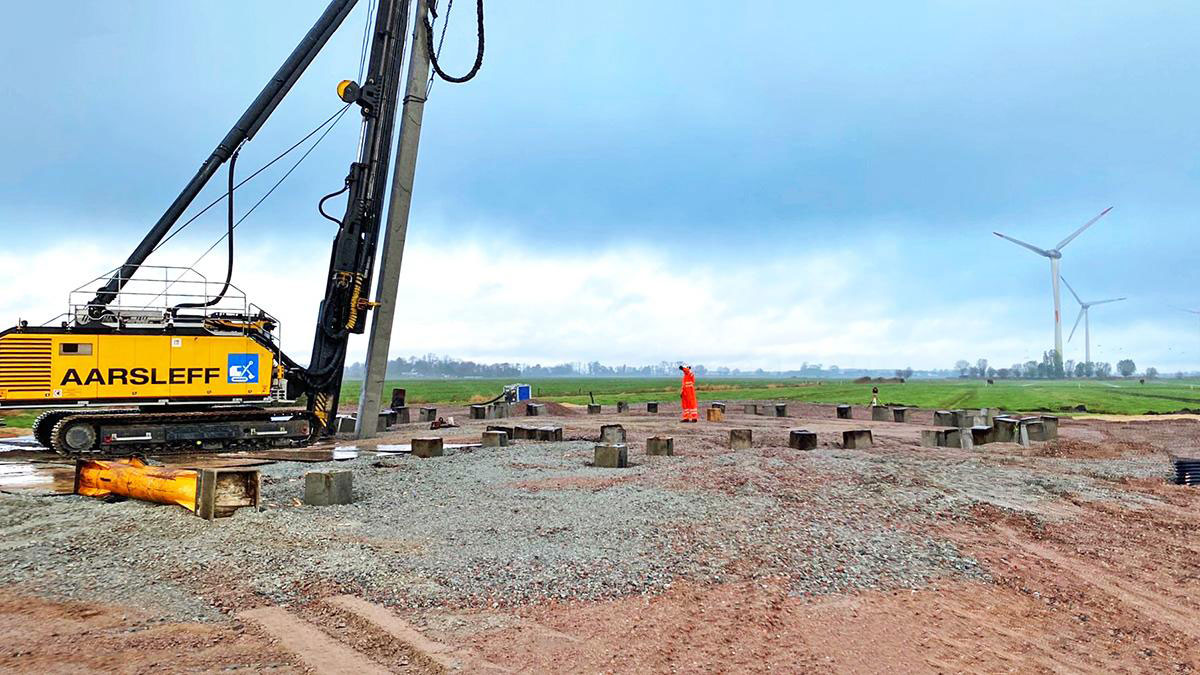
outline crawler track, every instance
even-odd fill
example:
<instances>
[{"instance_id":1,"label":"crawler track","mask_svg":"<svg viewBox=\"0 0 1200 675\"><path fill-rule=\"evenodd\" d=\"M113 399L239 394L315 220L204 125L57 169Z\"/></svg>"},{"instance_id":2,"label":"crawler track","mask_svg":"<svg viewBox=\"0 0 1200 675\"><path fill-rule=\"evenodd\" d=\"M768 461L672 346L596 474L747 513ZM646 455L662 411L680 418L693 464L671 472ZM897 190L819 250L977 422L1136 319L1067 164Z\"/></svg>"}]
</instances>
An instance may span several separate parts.
<instances>
[{"instance_id":1,"label":"crawler track","mask_svg":"<svg viewBox=\"0 0 1200 675\"><path fill-rule=\"evenodd\" d=\"M49 431L39 428L38 440L46 436L46 445L60 454L73 457L117 457L135 454L171 454L304 446L315 440L320 428L314 415L305 410L289 409L221 409L196 412L145 413L136 411L72 411L45 421L41 427L49 427Z\"/></svg>"}]
</instances>

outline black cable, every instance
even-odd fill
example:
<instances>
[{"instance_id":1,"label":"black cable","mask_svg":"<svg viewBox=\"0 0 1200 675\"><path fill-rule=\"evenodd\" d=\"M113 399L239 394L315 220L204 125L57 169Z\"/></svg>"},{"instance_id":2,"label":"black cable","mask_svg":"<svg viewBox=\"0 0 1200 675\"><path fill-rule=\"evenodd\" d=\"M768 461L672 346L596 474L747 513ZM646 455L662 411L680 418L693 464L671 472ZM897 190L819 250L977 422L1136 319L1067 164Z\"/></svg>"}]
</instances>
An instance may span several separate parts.
<instances>
[{"instance_id":1,"label":"black cable","mask_svg":"<svg viewBox=\"0 0 1200 675\"><path fill-rule=\"evenodd\" d=\"M313 144L265 194L244 214L240 217L233 227L240 226L253 211L267 199L296 169L316 148L321 142L336 125L336 120ZM223 235L219 239L204 252L192 265L193 267L219 244L228 235ZM344 113L350 106L346 106L342 111Z\"/></svg>"},{"instance_id":2,"label":"black cable","mask_svg":"<svg viewBox=\"0 0 1200 675\"><path fill-rule=\"evenodd\" d=\"M179 310L187 308L206 308L214 306L223 300L231 284L234 262L234 243L233 232L235 225L234 193L235 189L235 167L240 150L235 150L228 163L228 189L227 230L228 250L227 273L222 289L216 296L204 302L186 303L178 304L171 309L171 313L174 317Z\"/></svg>"},{"instance_id":3,"label":"black cable","mask_svg":"<svg viewBox=\"0 0 1200 675\"><path fill-rule=\"evenodd\" d=\"M324 207L325 202L346 192L349 188L349 182L340 190L324 196L318 203L318 210L321 215L341 227L343 222L325 212Z\"/></svg>"},{"instance_id":4,"label":"black cable","mask_svg":"<svg viewBox=\"0 0 1200 675\"><path fill-rule=\"evenodd\" d=\"M446 81L454 83L464 83L474 78L482 66L485 46L483 0L477 0L477 49L475 61L469 72L460 77L451 76L443 71L440 66L437 54L434 49L432 33L433 27L428 17L424 18L426 43L431 64L436 74Z\"/></svg>"},{"instance_id":5,"label":"black cable","mask_svg":"<svg viewBox=\"0 0 1200 675\"><path fill-rule=\"evenodd\" d=\"M350 104L346 104L289 148L261 167L237 184L233 189L239 189L271 166L285 157L301 145L327 125L339 118L349 108ZM172 238L205 213L228 196L228 192L219 196L201 210L178 227L166 237L153 249L152 253L158 250Z\"/></svg>"},{"instance_id":6,"label":"black cable","mask_svg":"<svg viewBox=\"0 0 1200 675\"><path fill-rule=\"evenodd\" d=\"M234 229L244 222L299 166L316 148L327 135L336 127L337 123L349 108L349 104L342 108L332 119L333 123L321 135L273 186L234 224ZM230 234L226 232L216 241L190 265L189 269L193 268ZM172 285L182 279L182 274L154 298L150 300L152 302L167 292Z\"/></svg>"},{"instance_id":7,"label":"black cable","mask_svg":"<svg viewBox=\"0 0 1200 675\"><path fill-rule=\"evenodd\" d=\"M360 54L360 66L357 81L361 83L365 67L368 50L370 43L370 30L373 23L375 0L370 0L367 6L366 13L366 18L364 24L364 29Z\"/></svg>"}]
</instances>

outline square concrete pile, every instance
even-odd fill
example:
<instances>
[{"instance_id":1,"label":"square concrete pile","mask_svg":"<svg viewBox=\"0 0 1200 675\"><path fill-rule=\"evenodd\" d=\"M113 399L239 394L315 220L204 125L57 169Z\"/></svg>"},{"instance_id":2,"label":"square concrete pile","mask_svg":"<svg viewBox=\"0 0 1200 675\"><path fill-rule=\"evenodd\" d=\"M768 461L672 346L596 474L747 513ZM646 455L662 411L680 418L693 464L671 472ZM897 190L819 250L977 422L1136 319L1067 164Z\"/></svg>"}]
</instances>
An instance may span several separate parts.
<instances>
[{"instance_id":1,"label":"square concrete pile","mask_svg":"<svg viewBox=\"0 0 1200 675\"><path fill-rule=\"evenodd\" d=\"M735 450L751 449L752 445L752 429L730 429L729 448Z\"/></svg>"},{"instance_id":2,"label":"square concrete pile","mask_svg":"<svg viewBox=\"0 0 1200 675\"><path fill-rule=\"evenodd\" d=\"M504 447L508 445L508 432L496 430L497 431L483 431L481 441L482 447L491 448Z\"/></svg>"},{"instance_id":3,"label":"square concrete pile","mask_svg":"<svg viewBox=\"0 0 1200 675\"><path fill-rule=\"evenodd\" d=\"M353 499L352 488L352 472L348 470L335 470L331 471L311 471L305 473L305 480L304 503L313 506L343 505L352 503Z\"/></svg>"},{"instance_id":4,"label":"square concrete pile","mask_svg":"<svg viewBox=\"0 0 1200 675\"><path fill-rule=\"evenodd\" d=\"M628 467L628 452L627 447L624 443L616 444L606 444L602 443L596 445L594 449L594 466L600 468L624 468Z\"/></svg>"},{"instance_id":5,"label":"square concrete pile","mask_svg":"<svg viewBox=\"0 0 1200 675\"><path fill-rule=\"evenodd\" d=\"M602 425L600 429L599 442L603 444L625 444L627 440L626 432L622 425L618 424L611 424L607 425Z\"/></svg>"},{"instance_id":6,"label":"square concrete pile","mask_svg":"<svg viewBox=\"0 0 1200 675\"><path fill-rule=\"evenodd\" d=\"M816 433L803 429L793 429L789 431L789 447L796 450L814 450L817 446L817 437Z\"/></svg>"},{"instance_id":7,"label":"square concrete pile","mask_svg":"<svg viewBox=\"0 0 1200 675\"><path fill-rule=\"evenodd\" d=\"M444 452L443 443L443 439L439 437L424 437L422 438L413 438L411 442L412 454L417 457L423 458L442 457Z\"/></svg>"},{"instance_id":8,"label":"square concrete pile","mask_svg":"<svg viewBox=\"0 0 1200 675\"><path fill-rule=\"evenodd\" d=\"M673 456L673 438L656 436L647 439L646 448L646 454L652 456Z\"/></svg>"},{"instance_id":9,"label":"square concrete pile","mask_svg":"<svg viewBox=\"0 0 1200 675\"><path fill-rule=\"evenodd\" d=\"M873 436L871 430L867 429L857 429L855 430L847 430L843 431L843 448L852 449L868 448L873 446Z\"/></svg>"}]
</instances>

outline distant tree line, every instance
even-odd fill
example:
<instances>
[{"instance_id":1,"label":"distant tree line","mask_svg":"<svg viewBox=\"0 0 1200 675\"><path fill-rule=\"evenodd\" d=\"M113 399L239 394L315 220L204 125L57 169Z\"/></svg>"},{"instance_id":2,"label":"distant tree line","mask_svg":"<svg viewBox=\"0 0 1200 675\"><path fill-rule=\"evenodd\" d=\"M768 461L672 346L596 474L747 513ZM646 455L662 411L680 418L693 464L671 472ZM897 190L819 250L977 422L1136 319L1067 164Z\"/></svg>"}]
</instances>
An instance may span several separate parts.
<instances>
[{"instance_id":1,"label":"distant tree line","mask_svg":"<svg viewBox=\"0 0 1200 675\"><path fill-rule=\"evenodd\" d=\"M1060 363L1056 356L1055 350L1051 349L1043 353L1041 361L1031 360L1006 367L997 368L990 365L988 359L980 358L973 364L963 359L956 361L954 369L960 378L1017 379L1110 378L1114 376L1114 365L1107 362L1078 362L1069 359ZM1115 372L1126 379L1139 373L1136 364L1132 359L1124 359L1116 363ZM1153 379L1159 376L1158 369L1149 366L1141 376L1147 379Z\"/></svg>"},{"instance_id":2,"label":"distant tree line","mask_svg":"<svg viewBox=\"0 0 1200 675\"><path fill-rule=\"evenodd\" d=\"M1123 359L1114 366L1106 362L1085 363L1066 360L1059 368L1054 350L1044 352L1040 361L1032 360L997 369L983 357L972 363L966 360L958 360L952 369L915 370L911 367L891 370L849 368L804 362L799 369L770 371L762 369L745 370L727 367L707 367L702 364L691 364L696 376L712 378L774 378L843 379L896 377L901 379L928 378L1048 379L1055 378L1108 378L1118 374L1122 377L1133 377L1139 370L1132 359ZM506 362L484 363L441 355L428 354L423 356L401 357L388 361L387 378L475 378L526 379L564 377L675 377L679 375L677 362L661 362L651 365L607 365L600 362L567 362L547 365ZM356 362L345 369L345 377L351 379L363 378L365 365ZM1159 377L1158 369L1145 368L1141 376L1150 379ZM1185 373L1176 373L1175 377L1183 377Z\"/></svg>"},{"instance_id":3,"label":"distant tree line","mask_svg":"<svg viewBox=\"0 0 1200 675\"><path fill-rule=\"evenodd\" d=\"M547 365L505 362L497 363L483 363L440 355L429 354L422 356L401 357L388 361L387 378L525 378L529 379L555 377L675 377L679 375L678 363L664 361L650 365L607 365L595 360L590 362L570 362ZM691 364L694 373L699 377L764 378L852 379L862 377L889 377L893 374L906 379L913 377L947 377L955 375L951 371L937 370L914 371L911 367L899 370L844 368L834 365L803 362L800 368L791 370L744 369L725 367L707 367L702 364ZM346 367L344 377L351 379L362 378L365 373L365 364L355 363Z\"/></svg>"}]
</instances>

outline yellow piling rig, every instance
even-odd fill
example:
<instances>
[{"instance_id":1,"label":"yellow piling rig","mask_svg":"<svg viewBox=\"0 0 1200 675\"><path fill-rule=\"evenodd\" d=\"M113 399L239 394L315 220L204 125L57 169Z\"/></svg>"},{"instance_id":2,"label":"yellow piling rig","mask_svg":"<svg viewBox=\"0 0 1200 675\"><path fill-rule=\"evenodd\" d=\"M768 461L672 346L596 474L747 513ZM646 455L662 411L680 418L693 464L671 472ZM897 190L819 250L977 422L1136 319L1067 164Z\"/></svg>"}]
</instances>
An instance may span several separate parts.
<instances>
[{"instance_id":1,"label":"yellow piling rig","mask_svg":"<svg viewBox=\"0 0 1200 675\"><path fill-rule=\"evenodd\" d=\"M259 506L260 478L257 470L239 469L188 469L149 465L140 458L106 460L80 458L76 465L74 493L95 497L122 496L155 503L179 505L207 519L227 516L240 507Z\"/></svg>"}]
</instances>

